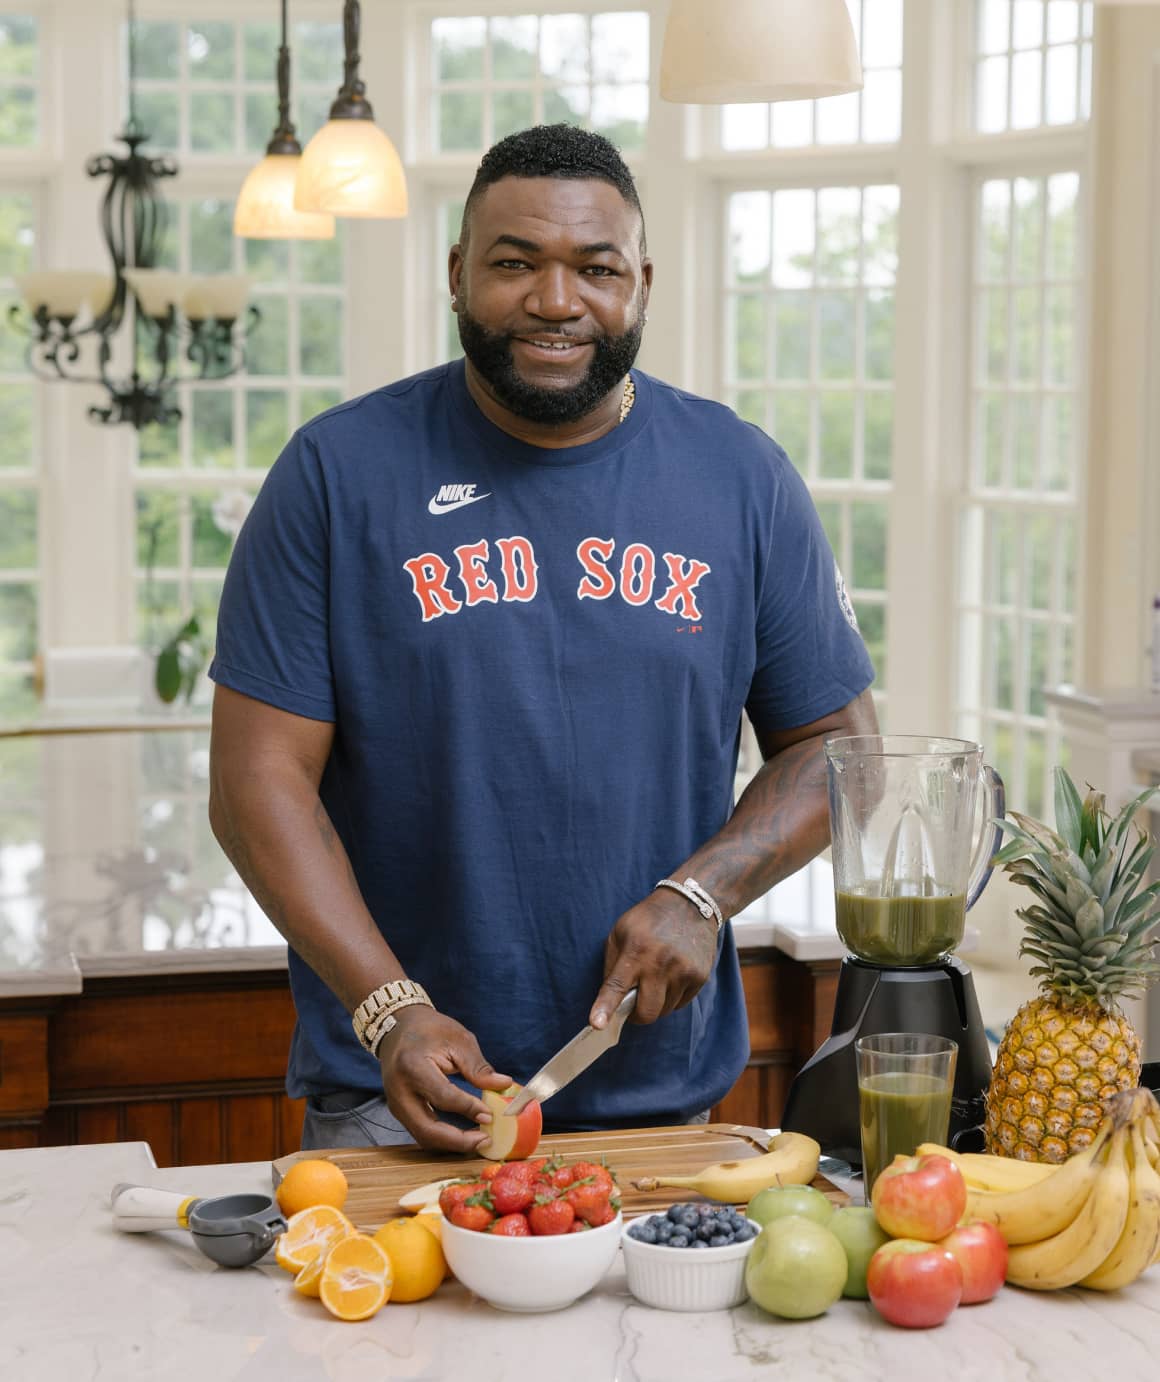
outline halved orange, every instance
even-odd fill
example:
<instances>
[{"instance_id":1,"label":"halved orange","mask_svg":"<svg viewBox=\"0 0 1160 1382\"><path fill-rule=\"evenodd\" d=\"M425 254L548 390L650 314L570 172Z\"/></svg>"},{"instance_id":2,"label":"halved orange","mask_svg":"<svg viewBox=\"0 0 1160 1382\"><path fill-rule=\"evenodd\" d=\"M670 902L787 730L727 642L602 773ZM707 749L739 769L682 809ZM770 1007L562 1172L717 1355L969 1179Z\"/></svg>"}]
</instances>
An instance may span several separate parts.
<instances>
[{"instance_id":1,"label":"halved orange","mask_svg":"<svg viewBox=\"0 0 1160 1382\"><path fill-rule=\"evenodd\" d=\"M294 1278L294 1289L305 1296L318 1299L323 1266L329 1251L318 1252L313 1260L301 1269Z\"/></svg>"},{"instance_id":2,"label":"halved orange","mask_svg":"<svg viewBox=\"0 0 1160 1382\"><path fill-rule=\"evenodd\" d=\"M338 1242L328 1252L322 1267L319 1294L323 1305L337 1318L348 1321L364 1320L376 1313L389 1298L393 1279L390 1259L379 1243L365 1234L357 1233Z\"/></svg>"},{"instance_id":3,"label":"halved orange","mask_svg":"<svg viewBox=\"0 0 1160 1382\"><path fill-rule=\"evenodd\" d=\"M288 1219L287 1228L278 1238L274 1257L279 1266L295 1275L333 1244L356 1232L354 1226L341 1211L329 1205L316 1205L301 1211Z\"/></svg>"}]
</instances>

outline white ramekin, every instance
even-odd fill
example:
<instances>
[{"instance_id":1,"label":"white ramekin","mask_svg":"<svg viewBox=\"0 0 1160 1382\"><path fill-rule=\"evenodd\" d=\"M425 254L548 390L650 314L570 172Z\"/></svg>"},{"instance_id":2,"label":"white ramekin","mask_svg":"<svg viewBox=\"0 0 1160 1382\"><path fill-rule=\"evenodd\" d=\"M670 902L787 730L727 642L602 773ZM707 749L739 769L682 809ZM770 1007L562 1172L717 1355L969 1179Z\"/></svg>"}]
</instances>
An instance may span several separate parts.
<instances>
[{"instance_id":1,"label":"white ramekin","mask_svg":"<svg viewBox=\"0 0 1160 1382\"><path fill-rule=\"evenodd\" d=\"M655 1308L677 1311L709 1311L730 1308L744 1303L749 1298L745 1283L746 1260L756 1238L722 1247L695 1250L648 1244L630 1236L626 1225L621 1237L628 1287L633 1296L642 1303Z\"/></svg>"}]
</instances>

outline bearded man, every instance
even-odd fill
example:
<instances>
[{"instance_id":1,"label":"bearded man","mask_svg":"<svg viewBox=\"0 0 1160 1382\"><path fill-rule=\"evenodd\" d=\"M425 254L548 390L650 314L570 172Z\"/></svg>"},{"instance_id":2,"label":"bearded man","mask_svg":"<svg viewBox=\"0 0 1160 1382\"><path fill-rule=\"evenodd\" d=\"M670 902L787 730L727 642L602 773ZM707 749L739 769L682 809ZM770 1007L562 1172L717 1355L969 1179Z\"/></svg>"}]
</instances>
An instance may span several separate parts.
<instances>
[{"instance_id":1,"label":"bearded man","mask_svg":"<svg viewBox=\"0 0 1160 1382\"><path fill-rule=\"evenodd\" d=\"M478 1092L525 1080L588 1020L600 1027L632 987L639 997L620 1042L544 1106L549 1132L695 1121L730 1090L748 1059L747 1020L730 918L828 844L823 737L875 731L870 665L830 548L806 489L780 446L729 410L635 369L653 280L640 202L629 170L607 139L564 125L513 134L486 153L471 188L448 279L465 358L384 387L315 418L296 432L266 480L234 550L221 605L215 658L210 817L225 852L287 941L296 1019L286 1089L307 1101L304 1148L406 1142L471 1153L489 1116ZM752 722L765 762L735 806L732 789L744 712Z\"/></svg>"}]
</instances>

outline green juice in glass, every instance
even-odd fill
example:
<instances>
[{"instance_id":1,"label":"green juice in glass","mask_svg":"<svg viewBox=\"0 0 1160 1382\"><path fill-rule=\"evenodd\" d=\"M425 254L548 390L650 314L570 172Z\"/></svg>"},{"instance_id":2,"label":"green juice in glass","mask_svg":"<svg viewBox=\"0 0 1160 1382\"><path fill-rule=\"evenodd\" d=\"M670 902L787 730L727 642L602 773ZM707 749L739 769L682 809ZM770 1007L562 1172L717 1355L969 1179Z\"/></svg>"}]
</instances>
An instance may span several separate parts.
<instances>
[{"instance_id":1,"label":"green juice in glass","mask_svg":"<svg viewBox=\"0 0 1160 1382\"><path fill-rule=\"evenodd\" d=\"M931 1076L902 1071L870 1075L859 1081L859 1096L864 1188L868 1203L877 1175L899 1154L911 1156L922 1142L947 1143L952 1089L947 1081Z\"/></svg>"}]
</instances>

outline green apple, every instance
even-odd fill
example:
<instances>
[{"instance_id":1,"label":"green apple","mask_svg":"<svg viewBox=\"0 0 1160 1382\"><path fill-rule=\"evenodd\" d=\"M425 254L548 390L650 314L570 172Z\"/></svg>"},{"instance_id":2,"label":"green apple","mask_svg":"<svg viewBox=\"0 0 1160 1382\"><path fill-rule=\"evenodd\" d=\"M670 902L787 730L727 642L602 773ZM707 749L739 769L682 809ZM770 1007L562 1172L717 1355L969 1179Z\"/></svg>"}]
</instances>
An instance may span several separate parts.
<instances>
[{"instance_id":1,"label":"green apple","mask_svg":"<svg viewBox=\"0 0 1160 1382\"><path fill-rule=\"evenodd\" d=\"M834 1212L834 1207L822 1192L813 1187L796 1185L785 1187L770 1187L760 1191L750 1200L746 1210L746 1216L763 1226L781 1217L794 1216L804 1217L822 1225L827 1225Z\"/></svg>"},{"instance_id":2,"label":"green apple","mask_svg":"<svg viewBox=\"0 0 1160 1382\"><path fill-rule=\"evenodd\" d=\"M808 1319L822 1314L841 1297L847 1276L846 1253L836 1236L820 1224L798 1215L775 1219L765 1226L755 1240L746 1263L745 1282L751 1299L766 1312L785 1318Z\"/></svg>"},{"instance_id":3,"label":"green apple","mask_svg":"<svg viewBox=\"0 0 1160 1382\"><path fill-rule=\"evenodd\" d=\"M838 1239L845 1251L848 1265L848 1273L843 1295L850 1298L867 1299L866 1273L870 1258L878 1248L890 1240L889 1235L878 1225L873 1209L868 1206L847 1206L836 1211L826 1224L827 1229Z\"/></svg>"}]
</instances>

